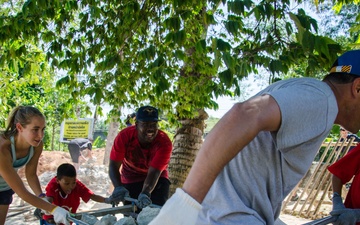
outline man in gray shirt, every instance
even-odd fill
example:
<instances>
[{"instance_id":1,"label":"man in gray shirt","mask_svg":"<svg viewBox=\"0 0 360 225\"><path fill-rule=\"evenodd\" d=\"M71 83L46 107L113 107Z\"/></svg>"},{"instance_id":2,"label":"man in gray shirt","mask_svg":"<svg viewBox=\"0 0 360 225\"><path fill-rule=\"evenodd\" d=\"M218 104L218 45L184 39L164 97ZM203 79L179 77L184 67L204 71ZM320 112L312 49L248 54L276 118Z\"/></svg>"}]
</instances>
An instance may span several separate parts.
<instances>
[{"instance_id":1,"label":"man in gray shirt","mask_svg":"<svg viewBox=\"0 0 360 225\"><path fill-rule=\"evenodd\" d=\"M328 74L322 81L310 78L299 78L280 81L274 83L247 101L235 104L219 121L208 135L200 150L185 182L165 204L156 218L149 225L189 225L230 224L273 225L280 213L282 201L296 185L308 170L322 142L328 135L334 124L339 124L353 133L358 133L360 125L360 50L347 52L338 58Z\"/></svg>"},{"instance_id":2,"label":"man in gray shirt","mask_svg":"<svg viewBox=\"0 0 360 225\"><path fill-rule=\"evenodd\" d=\"M79 169L79 167L82 161L87 160L92 158L92 151L91 153L92 147L92 140L84 138L74 138L76 139L72 139L68 144L68 147L72 162L77 172Z\"/></svg>"}]
</instances>

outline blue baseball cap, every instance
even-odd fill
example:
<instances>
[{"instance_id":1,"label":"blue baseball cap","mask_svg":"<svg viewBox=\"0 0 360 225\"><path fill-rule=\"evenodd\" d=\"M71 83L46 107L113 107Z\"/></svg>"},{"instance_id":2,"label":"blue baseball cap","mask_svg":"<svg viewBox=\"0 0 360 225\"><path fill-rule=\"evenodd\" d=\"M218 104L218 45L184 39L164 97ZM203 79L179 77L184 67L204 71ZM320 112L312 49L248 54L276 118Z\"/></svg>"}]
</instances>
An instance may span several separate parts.
<instances>
[{"instance_id":1,"label":"blue baseball cap","mask_svg":"<svg viewBox=\"0 0 360 225\"><path fill-rule=\"evenodd\" d=\"M139 108L136 114L136 121L150 122L159 121L158 115L158 111L155 107L149 106L143 106Z\"/></svg>"},{"instance_id":2,"label":"blue baseball cap","mask_svg":"<svg viewBox=\"0 0 360 225\"><path fill-rule=\"evenodd\" d=\"M352 50L347 52L346 52L342 55L338 57L338 58L334 63L330 71L330 73L345 73L352 74L358 76L360 76L360 50Z\"/></svg>"}]
</instances>

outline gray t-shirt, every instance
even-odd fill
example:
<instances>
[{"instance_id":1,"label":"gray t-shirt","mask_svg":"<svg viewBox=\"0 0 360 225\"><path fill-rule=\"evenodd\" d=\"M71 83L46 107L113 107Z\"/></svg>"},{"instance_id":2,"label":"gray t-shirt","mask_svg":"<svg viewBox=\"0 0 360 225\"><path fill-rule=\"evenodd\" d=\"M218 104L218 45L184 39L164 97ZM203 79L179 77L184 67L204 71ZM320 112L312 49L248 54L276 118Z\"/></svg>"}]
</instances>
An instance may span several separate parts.
<instances>
[{"instance_id":1,"label":"gray t-shirt","mask_svg":"<svg viewBox=\"0 0 360 225\"><path fill-rule=\"evenodd\" d=\"M254 225L261 224L272 225L280 213L282 201L303 177L309 168L322 142L330 132L338 112L337 103L334 95L327 83L311 78L301 78L281 81L274 83L256 95L271 95L278 103L281 113L281 125L278 132L261 132L239 153L225 167L215 181L202 204L203 208L196 224L200 225L219 224L228 225L250 224Z\"/></svg>"}]
</instances>

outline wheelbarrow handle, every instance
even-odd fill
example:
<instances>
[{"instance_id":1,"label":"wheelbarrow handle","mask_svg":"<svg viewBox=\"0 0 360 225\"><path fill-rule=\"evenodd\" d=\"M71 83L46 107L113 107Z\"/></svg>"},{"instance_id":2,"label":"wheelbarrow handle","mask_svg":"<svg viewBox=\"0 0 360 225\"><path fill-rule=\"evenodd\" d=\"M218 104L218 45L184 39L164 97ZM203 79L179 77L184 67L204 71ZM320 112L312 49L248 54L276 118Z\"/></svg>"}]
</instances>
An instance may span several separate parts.
<instances>
[{"instance_id":1,"label":"wheelbarrow handle","mask_svg":"<svg viewBox=\"0 0 360 225\"><path fill-rule=\"evenodd\" d=\"M335 222L337 220L338 216L329 216L316 220L312 221L308 223L302 225L326 225L330 223Z\"/></svg>"},{"instance_id":2,"label":"wheelbarrow handle","mask_svg":"<svg viewBox=\"0 0 360 225\"><path fill-rule=\"evenodd\" d=\"M83 221L77 219L71 216L70 215L67 219L72 222L76 224L77 225L89 225L89 224Z\"/></svg>"}]
</instances>

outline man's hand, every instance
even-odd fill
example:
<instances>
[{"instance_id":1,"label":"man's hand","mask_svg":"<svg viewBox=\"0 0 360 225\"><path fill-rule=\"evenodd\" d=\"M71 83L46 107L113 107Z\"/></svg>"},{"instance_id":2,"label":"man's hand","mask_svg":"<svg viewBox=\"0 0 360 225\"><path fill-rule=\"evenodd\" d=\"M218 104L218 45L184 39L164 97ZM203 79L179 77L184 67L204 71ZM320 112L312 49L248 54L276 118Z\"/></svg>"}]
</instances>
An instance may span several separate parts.
<instances>
[{"instance_id":1,"label":"man's hand","mask_svg":"<svg viewBox=\"0 0 360 225\"><path fill-rule=\"evenodd\" d=\"M360 209L356 209L344 208L346 209L334 210L329 213L333 216L338 216L338 219L334 222L331 224L336 225L354 225L358 222L360 222Z\"/></svg>"},{"instance_id":2,"label":"man's hand","mask_svg":"<svg viewBox=\"0 0 360 225\"><path fill-rule=\"evenodd\" d=\"M336 225L355 225L359 220L360 222L360 209L354 209L346 208L343 203L342 200L341 196L337 193L335 192L332 200L333 204L333 210L329 213L333 216L338 216L338 219L332 224Z\"/></svg>"},{"instance_id":3,"label":"man's hand","mask_svg":"<svg viewBox=\"0 0 360 225\"><path fill-rule=\"evenodd\" d=\"M144 208L150 205L152 202L150 198L150 193L147 193L144 192L140 193L138 197L138 201L136 203L137 206L142 209L143 208Z\"/></svg>"},{"instance_id":4,"label":"man's hand","mask_svg":"<svg viewBox=\"0 0 360 225\"><path fill-rule=\"evenodd\" d=\"M343 203L342 198L337 192L334 192L332 200L333 206L332 211L334 211L344 209L346 208Z\"/></svg>"},{"instance_id":5,"label":"man's hand","mask_svg":"<svg viewBox=\"0 0 360 225\"><path fill-rule=\"evenodd\" d=\"M130 197L129 192L126 188L122 186L119 186L115 188L111 196L109 197L111 198L113 202L121 202L119 201L123 202L125 201L125 197Z\"/></svg>"},{"instance_id":6,"label":"man's hand","mask_svg":"<svg viewBox=\"0 0 360 225\"><path fill-rule=\"evenodd\" d=\"M58 224L63 223L61 224L69 225L69 223L67 219L70 215L68 211L65 209L61 207L58 206L54 209L53 209L51 213L54 217L54 221Z\"/></svg>"},{"instance_id":7,"label":"man's hand","mask_svg":"<svg viewBox=\"0 0 360 225\"><path fill-rule=\"evenodd\" d=\"M189 195L179 188L178 187L176 191L171 198L166 201L165 205L161 208L160 212L148 225L170 225L168 224L177 225L195 225L197 220L198 215L202 207L200 203L199 203Z\"/></svg>"}]
</instances>

